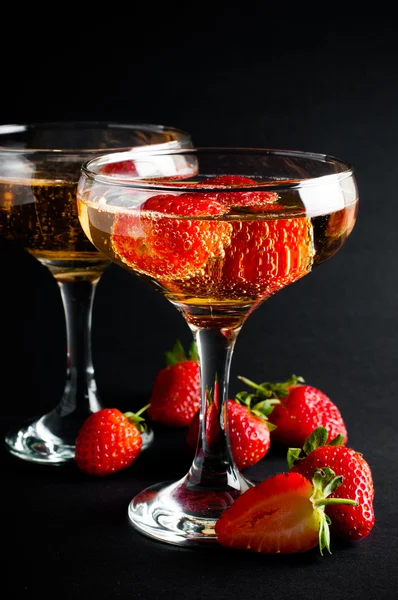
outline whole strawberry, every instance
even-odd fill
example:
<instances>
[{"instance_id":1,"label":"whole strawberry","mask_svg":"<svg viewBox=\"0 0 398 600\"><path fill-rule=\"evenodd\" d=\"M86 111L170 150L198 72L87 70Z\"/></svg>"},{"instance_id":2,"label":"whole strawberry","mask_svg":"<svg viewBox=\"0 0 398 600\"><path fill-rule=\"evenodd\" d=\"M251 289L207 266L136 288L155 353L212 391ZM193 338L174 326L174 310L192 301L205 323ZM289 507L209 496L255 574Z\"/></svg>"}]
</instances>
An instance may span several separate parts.
<instances>
[{"instance_id":1,"label":"whole strawberry","mask_svg":"<svg viewBox=\"0 0 398 600\"><path fill-rule=\"evenodd\" d=\"M213 219L202 219L209 216L221 216L227 212L227 208L220 203L202 196L197 198L186 193L178 196L169 194L153 196L146 200L139 209L131 210L127 213L118 213L115 218L111 234L111 245L116 257L139 273L152 277L168 286L168 282L178 279L185 279L201 272L210 259L223 255L225 245L230 243L231 225L225 221Z\"/></svg>"},{"instance_id":2,"label":"whole strawberry","mask_svg":"<svg viewBox=\"0 0 398 600\"><path fill-rule=\"evenodd\" d=\"M218 226L222 223L229 226L227 243L223 240L223 250L209 260L203 269L186 277L182 281L176 280L172 282L171 290L177 293L182 291L190 296L220 300L225 299L230 300L251 301L267 297L308 273L314 260L313 234L311 220L304 215L301 208L295 209L295 216L291 218L282 218L284 206L277 204L278 196L275 192L258 190L259 183L250 178L233 175L225 175L206 179L199 185L215 187L199 196L224 208L226 214L234 214L235 218L227 219L217 219ZM250 219L250 214L266 214L279 213L280 218ZM249 191L235 191L242 187ZM236 218L238 212L242 218ZM256 191L250 191L251 186Z\"/></svg>"},{"instance_id":3,"label":"whole strawberry","mask_svg":"<svg viewBox=\"0 0 398 600\"><path fill-rule=\"evenodd\" d=\"M238 377L250 387L255 388L258 399L277 398L281 402L273 410L271 420L276 427L272 433L272 439L288 446L302 446L306 440L317 427L325 427L328 432L328 441L334 438L340 433L343 437L343 443L347 443L347 430L341 414L336 405L320 390L312 386L304 384L303 378L292 375L285 383L267 383L257 384L243 377Z\"/></svg>"},{"instance_id":4,"label":"whole strawberry","mask_svg":"<svg viewBox=\"0 0 398 600\"><path fill-rule=\"evenodd\" d=\"M124 413L114 408L103 409L90 415L81 428L76 439L75 462L80 470L90 475L102 476L119 471L131 465L140 453L142 445L141 431L145 430L144 419L139 415L148 407L145 407L136 413Z\"/></svg>"},{"instance_id":5,"label":"whole strawberry","mask_svg":"<svg viewBox=\"0 0 398 600\"><path fill-rule=\"evenodd\" d=\"M373 528L375 520L373 505L374 493L373 481L370 467L361 454L350 448L340 445L343 436L338 436L327 445L328 434L325 428L320 427L315 430L305 443L302 450L297 448L290 448L288 454L288 462L291 472L299 473L310 480L315 469L328 467L334 470L338 476L343 478L341 486L330 496L334 498L348 498L357 502L357 506L327 506L326 512L333 522L333 532L341 538L350 541L359 540L367 536Z\"/></svg>"},{"instance_id":6,"label":"whole strawberry","mask_svg":"<svg viewBox=\"0 0 398 600\"><path fill-rule=\"evenodd\" d=\"M234 503L223 512L215 527L218 542L226 547L270 554L288 554L307 551L319 545L321 554L325 547L330 553L329 520L325 513L325 505L355 504L351 499L331 498L332 493L341 483L341 477L337 477L331 469L316 469L310 482L298 473L281 473L268 478L256 486L249 489L236 499Z\"/></svg>"},{"instance_id":7,"label":"whole strawberry","mask_svg":"<svg viewBox=\"0 0 398 600\"><path fill-rule=\"evenodd\" d=\"M181 343L177 341L171 352L166 352L166 367L160 370L157 374L153 384L148 412L148 416L152 421L171 427L187 427L200 405L200 385L199 368L196 347L193 342L187 357Z\"/></svg>"},{"instance_id":8,"label":"whole strawberry","mask_svg":"<svg viewBox=\"0 0 398 600\"><path fill-rule=\"evenodd\" d=\"M252 404L253 395L242 392L237 395L235 400L228 399L228 423L229 437L232 455L237 468L241 470L254 465L264 457L270 448L270 430L273 426L267 421L267 416L272 410L274 401L262 401L256 404ZM217 403L211 403L207 410L206 429L206 439L208 444L213 447L216 442L216 435L219 430L217 421L219 417L219 410L214 410ZM192 449L196 449L199 432L199 410L192 419L187 436L187 443Z\"/></svg>"}]
</instances>

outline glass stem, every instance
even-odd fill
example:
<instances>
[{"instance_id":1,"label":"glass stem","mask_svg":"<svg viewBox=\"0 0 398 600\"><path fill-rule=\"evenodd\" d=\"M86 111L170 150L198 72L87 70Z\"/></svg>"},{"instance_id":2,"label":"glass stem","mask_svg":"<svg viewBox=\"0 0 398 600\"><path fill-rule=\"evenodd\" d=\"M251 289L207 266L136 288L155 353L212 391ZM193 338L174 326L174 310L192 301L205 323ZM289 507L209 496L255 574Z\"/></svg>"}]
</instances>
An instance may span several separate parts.
<instances>
[{"instance_id":1,"label":"glass stem","mask_svg":"<svg viewBox=\"0 0 398 600\"><path fill-rule=\"evenodd\" d=\"M98 398L91 352L91 322L93 301L97 282L88 280L58 281L65 311L67 334L67 377L65 391L60 406L60 416L65 416L73 413L85 415L95 412L101 408Z\"/></svg>"},{"instance_id":2,"label":"glass stem","mask_svg":"<svg viewBox=\"0 0 398 600\"><path fill-rule=\"evenodd\" d=\"M198 490L225 490L229 488L236 491L240 491L242 486L242 480L233 460L230 447L228 433L228 413L227 409L229 373L233 351L236 339L240 329L200 329L192 328L197 346L199 357L201 384L201 397L200 420L198 444L196 454L191 468L186 479L186 485L189 489Z\"/></svg>"}]
</instances>

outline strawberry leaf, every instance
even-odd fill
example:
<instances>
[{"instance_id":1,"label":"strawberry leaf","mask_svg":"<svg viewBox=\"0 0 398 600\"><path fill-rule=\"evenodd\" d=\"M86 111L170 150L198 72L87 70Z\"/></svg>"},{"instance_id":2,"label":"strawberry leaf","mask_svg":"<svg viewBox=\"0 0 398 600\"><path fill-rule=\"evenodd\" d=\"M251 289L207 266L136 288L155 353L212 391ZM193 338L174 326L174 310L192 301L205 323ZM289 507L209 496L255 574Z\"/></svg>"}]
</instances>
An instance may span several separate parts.
<instances>
[{"instance_id":1,"label":"strawberry leaf","mask_svg":"<svg viewBox=\"0 0 398 600\"><path fill-rule=\"evenodd\" d=\"M167 366L169 366L182 362L187 359L184 349L181 342L177 340L172 349L172 350L165 353L165 361Z\"/></svg>"},{"instance_id":2,"label":"strawberry leaf","mask_svg":"<svg viewBox=\"0 0 398 600\"><path fill-rule=\"evenodd\" d=\"M256 394L260 400L260 398L270 398L279 399L284 397L288 395L291 387L298 384L304 383L304 379L300 376L292 375L288 380L282 383L274 383L266 382L258 384L242 376L238 376L239 381L240 380L248 386L256 390Z\"/></svg>"},{"instance_id":3,"label":"strawberry leaf","mask_svg":"<svg viewBox=\"0 0 398 600\"><path fill-rule=\"evenodd\" d=\"M277 429L277 426L272 423L271 422L267 420L266 422L265 420L265 424L270 432L275 431L273 430Z\"/></svg>"},{"instance_id":4,"label":"strawberry leaf","mask_svg":"<svg viewBox=\"0 0 398 600\"><path fill-rule=\"evenodd\" d=\"M340 446L344 444L344 437L342 434L338 434L333 440L329 441L327 445L334 446Z\"/></svg>"},{"instance_id":5,"label":"strawberry leaf","mask_svg":"<svg viewBox=\"0 0 398 600\"><path fill-rule=\"evenodd\" d=\"M141 433L145 432L147 429L147 425L144 418L140 416L144 411L148 409L150 405L148 404L135 413L131 412L127 412L123 414L128 420L131 424L135 425L140 432Z\"/></svg>"},{"instance_id":6,"label":"strawberry leaf","mask_svg":"<svg viewBox=\"0 0 398 600\"><path fill-rule=\"evenodd\" d=\"M321 446L326 446L328 437L328 432L326 428L322 427L317 427L311 434L307 439L303 446L303 450L306 455L310 454L312 451Z\"/></svg>"},{"instance_id":7,"label":"strawberry leaf","mask_svg":"<svg viewBox=\"0 0 398 600\"><path fill-rule=\"evenodd\" d=\"M194 340L191 344L188 354L188 359L192 361L198 362L199 360L199 358L197 348L195 341Z\"/></svg>"},{"instance_id":8,"label":"strawberry leaf","mask_svg":"<svg viewBox=\"0 0 398 600\"><path fill-rule=\"evenodd\" d=\"M262 418L266 417L273 412L275 404L280 404L280 401L275 399L276 400L264 400L257 403L251 408L251 411L255 414L259 414L257 415L261 418Z\"/></svg>"},{"instance_id":9,"label":"strawberry leaf","mask_svg":"<svg viewBox=\"0 0 398 600\"><path fill-rule=\"evenodd\" d=\"M302 451L301 448L289 448L287 454L287 461L289 469L289 470L299 461L297 460L301 460L300 455Z\"/></svg>"},{"instance_id":10,"label":"strawberry leaf","mask_svg":"<svg viewBox=\"0 0 398 600\"><path fill-rule=\"evenodd\" d=\"M254 394L250 394L246 391L242 391L242 392L237 393L234 400L241 404L249 407L251 403L251 399L256 396Z\"/></svg>"},{"instance_id":11,"label":"strawberry leaf","mask_svg":"<svg viewBox=\"0 0 398 600\"><path fill-rule=\"evenodd\" d=\"M327 498L342 483L343 477L335 475L334 471L328 467L314 470L312 481L314 490L311 499L315 510L317 510L319 515L319 546L321 555L323 555L323 551L325 547L330 554L330 533L329 526L331 523L330 519L325 513L325 506L333 504L345 504L354 506L358 503L350 499L338 498Z\"/></svg>"},{"instance_id":12,"label":"strawberry leaf","mask_svg":"<svg viewBox=\"0 0 398 600\"><path fill-rule=\"evenodd\" d=\"M268 421L268 415L270 415L274 409L275 404L280 404L280 401L277 399L259 399L259 396L255 394L249 394L246 390L238 393L235 397L235 401L240 404L244 406L253 414L264 421ZM277 427L272 425L272 427L268 429L271 430Z\"/></svg>"},{"instance_id":13,"label":"strawberry leaf","mask_svg":"<svg viewBox=\"0 0 398 600\"><path fill-rule=\"evenodd\" d=\"M330 546L330 531L329 524L327 516L323 513L321 520L320 518L319 537L319 544L320 554L323 555L323 550L326 548L329 553L331 553Z\"/></svg>"},{"instance_id":14,"label":"strawberry leaf","mask_svg":"<svg viewBox=\"0 0 398 600\"><path fill-rule=\"evenodd\" d=\"M327 440L328 436L328 432L326 428L322 427L317 427L310 435L305 442L302 449L296 448L289 448L287 454L287 461L289 469L290 469L298 462L303 459L314 450L322 446L328 445L335 446L339 446L344 444L344 437L342 434L338 434L334 439L328 442Z\"/></svg>"},{"instance_id":15,"label":"strawberry leaf","mask_svg":"<svg viewBox=\"0 0 398 600\"><path fill-rule=\"evenodd\" d=\"M334 476L328 483L325 487L324 490L325 497L331 494L341 485L343 481L343 477L341 476Z\"/></svg>"}]
</instances>

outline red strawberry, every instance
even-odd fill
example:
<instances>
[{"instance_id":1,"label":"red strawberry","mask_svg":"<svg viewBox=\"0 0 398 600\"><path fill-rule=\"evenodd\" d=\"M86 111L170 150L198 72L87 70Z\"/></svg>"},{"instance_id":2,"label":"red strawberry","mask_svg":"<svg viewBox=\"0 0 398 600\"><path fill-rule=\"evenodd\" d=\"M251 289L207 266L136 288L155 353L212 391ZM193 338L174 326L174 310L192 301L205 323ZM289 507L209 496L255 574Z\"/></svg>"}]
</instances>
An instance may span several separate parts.
<instances>
[{"instance_id":1,"label":"red strawberry","mask_svg":"<svg viewBox=\"0 0 398 600\"><path fill-rule=\"evenodd\" d=\"M166 360L167 366L158 372L153 385L148 413L151 420L171 427L187 427L200 405L200 377L195 344L193 342L188 358L181 344L177 342L171 352L166 353Z\"/></svg>"},{"instance_id":2,"label":"red strawberry","mask_svg":"<svg viewBox=\"0 0 398 600\"><path fill-rule=\"evenodd\" d=\"M206 415L206 429L205 433L207 445L211 448L215 447L218 441L219 435L219 428L215 423L219 418L219 413L213 402L208 407ZM196 450L198 441L199 431L200 411L198 410L194 415L190 422L186 439L188 445L192 450Z\"/></svg>"},{"instance_id":3,"label":"red strawberry","mask_svg":"<svg viewBox=\"0 0 398 600\"><path fill-rule=\"evenodd\" d=\"M234 221L230 245L226 248L222 274L223 288L229 298L241 297L258 298L265 298L307 274L311 270L314 254L311 219L296 217L250 221ZM268 205L268 212L273 210L272 205ZM266 212L267 205L263 207L262 212Z\"/></svg>"},{"instance_id":4,"label":"red strawberry","mask_svg":"<svg viewBox=\"0 0 398 600\"><path fill-rule=\"evenodd\" d=\"M207 263L203 270L183 280L175 279L170 289L175 292L202 298L210 298L214 301L227 300L246 304L266 298L305 275L311 270L314 254L312 225L310 219L303 217L261 219L249 220L245 214L245 218L231 220L228 224L231 228L229 232L229 243L224 245L224 252ZM222 192L222 203L234 212L241 196L238 192ZM261 207L261 213L272 213L278 206L266 201ZM240 209L246 205L243 197Z\"/></svg>"},{"instance_id":5,"label":"red strawberry","mask_svg":"<svg viewBox=\"0 0 398 600\"><path fill-rule=\"evenodd\" d=\"M216 447L219 440L220 432L219 424L220 416L220 406L218 394L218 382L216 382L214 396L208 393L205 432L206 442L209 448L213 449ZM197 410L190 422L186 439L188 445L192 450L196 450L198 441L199 432L200 410Z\"/></svg>"},{"instance_id":6,"label":"red strawberry","mask_svg":"<svg viewBox=\"0 0 398 600\"><path fill-rule=\"evenodd\" d=\"M224 546L268 554L305 552L319 545L321 553L325 547L330 553L328 520L325 514L325 505L331 502L340 503L353 501L338 499L331 500L327 498L340 483L342 478L336 477L331 469L315 470L312 483L298 473L283 473L271 477L245 492L237 498L233 505L223 512L215 527L218 542Z\"/></svg>"},{"instance_id":7,"label":"red strawberry","mask_svg":"<svg viewBox=\"0 0 398 600\"><path fill-rule=\"evenodd\" d=\"M302 208L295 208L301 214L292 218L278 218L250 220L246 218L230 220L231 233L230 244L225 244L224 253L208 262L204 270L181 281L176 280L170 285L172 291L215 300L225 299L246 302L265 298L308 273L312 265L314 254L311 220L301 216ZM203 180L199 185L221 187L220 191L211 191L200 195L223 205L229 212L262 213L281 212L284 207L276 203L279 196L273 192L261 191L233 192L234 187L258 185L255 180L246 177L225 175Z\"/></svg>"},{"instance_id":8,"label":"red strawberry","mask_svg":"<svg viewBox=\"0 0 398 600\"><path fill-rule=\"evenodd\" d=\"M338 239L343 241L349 236L352 231L356 221L358 210L358 202L350 205L339 211L332 213L328 221L326 234L327 238Z\"/></svg>"},{"instance_id":9,"label":"red strawberry","mask_svg":"<svg viewBox=\"0 0 398 600\"><path fill-rule=\"evenodd\" d=\"M272 410L273 406L272 401L267 401L251 406L251 396L244 392L237 395L236 400L228 399L228 426L231 449L235 464L240 471L253 465L263 458L270 448L270 430L272 426L267 420L267 416ZM219 430L218 422L219 418L219 410L214 402L208 406L206 422L206 443L211 447L216 444ZM196 449L199 432L199 412L197 412L191 421L187 436L187 443L192 449Z\"/></svg>"},{"instance_id":10,"label":"red strawberry","mask_svg":"<svg viewBox=\"0 0 398 600\"><path fill-rule=\"evenodd\" d=\"M114 222L111 238L112 248L118 258L135 270L164 282L178 278L186 279L201 271L209 260L223 254L225 246L230 243L231 225L225 221L209 220L202 217L224 215L227 209L221 203L202 197L195 197L189 194L174 195L166 194L151 197L142 204L141 208L117 215Z\"/></svg>"},{"instance_id":11,"label":"red strawberry","mask_svg":"<svg viewBox=\"0 0 398 600\"><path fill-rule=\"evenodd\" d=\"M343 437L343 443L347 443L347 431L339 409L325 394L315 387L303 384L303 378L293 375L285 383L269 383L257 384L243 377L239 378L245 383L256 390L257 398L280 398L280 404L276 405L273 411L271 419L276 428L272 433L272 439L288 446L302 446L310 434L319 426L325 427L329 431L328 440L335 438L340 433Z\"/></svg>"},{"instance_id":12,"label":"red strawberry","mask_svg":"<svg viewBox=\"0 0 398 600\"><path fill-rule=\"evenodd\" d=\"M303 446L303 452L299 449L290 449L288 453L288 462L292 472L299 473L310 480L315 469L328 467L334 470L338 476L343 476L343 482L339 489L333 493L332 497L339 498L343 497L352 499L357 502L357 506L340 507L336 506L328 506L326 511L333 521L333 532L345 540L358 540L367 536L373 528L375 520L373 507L374 489L370 466L364 459L360 453L339 444L342 440L338 437L326 446L328 434L325 428L320 427L316 429Z\"/></svg>"},{"instance_id":13,"label":"red strawberry","mask_svg":"<svg viewBox=\"0 0 398 600\"><path fill-rule=\"evenodd\" d=\"M253 179L247 177L234 175L225 175L205 179L200 185L211 185L219 187L222 186L229 188L228 191L213 192L206 195L230 207L230 209L236 209L249 208L251 213L259 213L266 211L282 209L282 206L275 204L278 199L278 194L274 192L261 191L257 190L252 192L248 191L242 192L234 192L233 187L241 187L253 185L258 185L262 182L257 182Z\"/></svg>"},{"instance_id":14,"label":"red strawberry","mask_svg":"<svg viewBox=\"0 0 398 600\"><path fill-rule=\"evenodd\" d=\"M126 174L134 176L138 175L137 169L135 165L135 160L125 160L123 161L111 162L103 165L100 170L101 174L111 175L115 174L116 175L124 175Z\"/></svg>"},{"instance_id":15,"label":"red strawberry","mask_svg":"<svg viewBox=\"0 0 398 600\"><path fill-rule=\"evenodd\" d=\"M88 474L102 476L121 470L131 465L140 453L142 445L141 431L144 431L144 423L140 414L148 407L145 407L136 413L122 413L117 409L103 409L90 415L81 428L76 439L75 456L75 462L80 470Z\"/></svg>"}]
</instances>

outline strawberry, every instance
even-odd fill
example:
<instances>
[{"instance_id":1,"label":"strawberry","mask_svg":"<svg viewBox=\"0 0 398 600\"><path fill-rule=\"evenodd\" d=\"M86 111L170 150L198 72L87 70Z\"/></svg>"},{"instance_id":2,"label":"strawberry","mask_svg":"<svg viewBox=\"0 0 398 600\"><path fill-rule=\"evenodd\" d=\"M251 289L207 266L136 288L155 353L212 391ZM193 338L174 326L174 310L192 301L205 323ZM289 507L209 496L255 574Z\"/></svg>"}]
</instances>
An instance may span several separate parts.
<instances>
[{"instance_id":1,"label":"strawberry","mask_svg":"<svg viewBox=\"0 0 398 600\"><path fill-rule=\"evenodd\" d=\"M214 390L206 390L206 399L207 407L205 433L206 443L209 448L213 450L215 449L219 441L220 435L220 419L221 405L219 395L219 384L217 378L214 385ZM187 443L190 448L195 451L197 447L199 434L200 410L198 410L194 415L189 425L186 438Z\"/></svg>"},{"instance_id":2,"label":"strawberry","mask_svg":"<svg viewBox=\"0 0 398 600\"><path fill-rule=\"evenodd\" d=\"M300 278L309 272L313 263L314 252L312 234L312 227L310 219L295 217L252 221L248 220L240 221L234 221L230 244L226 249L222 276L224 289L229 298L241 297L264 298L269 296ZM273 205L268 205L268 211L274 210ZM261 211L266 212L266 204Z\"/></svg>"},{"instance_id":3,"label":"strawberry","mask_svg":"<svg viewBox=\"0 0 398 600\"><path fill-rule=\"evenodd\" d=\"M139 209L133 209L129 212L116 215L111 234L111 244L116 257L136 271L164 282L177 278L185 279L198 273L204 268L209 260L223 254L224 248L230 241L231 225L225 221L209 220L202 217L217 216L225 214L227 208L220 203L202 196L197 198L189 194L174 195L165 194L149 197Z\"/></svg>"},{"instance_id":4,"label":"strawberry","mask_svg":"<svg viewBox=\"0 0 398 600\"><path fill-rule=\"evenodd\" d=\"M270 477L254 487L250 488L235 500L231 507L227 508L216 523L215 530L219 544L224 546L268 554L281 553L286 554L311 550L319 544L321 554L325 547L330 553L329 532L329 520L325 513L325 505L346 503L354 504L353 500L337 498L329 499L330 494L341 484L341 478L336 476L331 469L316 469L311 482L298 473L283 473Z\"/></svg>"},{"instance_id":5,"label":"strawberry","mask_svg":"<svg viewBox=\"0 0 398 600\"><path fill-rule=\"evenodd\" d=\"M319 426L325 427L328 431L328 441L340 433L343 437L343 443L347 443L347 431L339 409L323 392L313 386L305 385L303 378L293 375L284 383L267 383L257 384L243 377L238 377L250 387L255 389L258 399L277 398L281 402L274 408L271 419L276 428L272 433L272 439L288 446L302 446L310 434Z\"/></svg>"},{"instance_id":6,"label":"strawberry","mask_svg":"<svg viewBox=\"0 0 398 600\"><path fill-rule=\"evenodd\" d=\"M111 162L103 165L100 170L101 174L111 175L115 174L116 175L124 175L137 176L138 174L134 159L121 161Z\"/></svg>"},{"instance_id":7,"label":"strawberry","mask_svg":"<svg viewBox=\"0 0 398 600\"><path fill-rule=\"evenodd\" d=\"M228 399L228 421L229 437L232 455L237 468L241 470L253 465L263 458L270 448L270 430L272 426L267 420L267 415L273 410L273 403L279 401L262 401L252 406L251 401L254 396L243 392L238 394L235 400ZM206 418L206 441L211 448L217 441L219 410L216 406L216 402L212 402L208 407ZM199 410L194 416L190 424L187 435L187 443L192 449L196 449L199 431Z\"/></svg>"},{"instance_id":8,"label":"strawberry","mask_svg":"<svg viewBox=\"0 0 398 600\"><path fill-rule=\"evenodd\" d=\"M314 253L312 241L312 228L310 220L305 218L278 219L234 221L231 243L227 249L223 266L223 287L229 297L247 296L264 298L301 277L310 270ZM278 197L276 192L257 191L225 194L221 199L235 211L250 207L250 212L259 213L269 213L283 210L283 206L276 204ZM226 185L249 185L262 183L246 177L229 176L207 180Z\"/></svg>"},{"instance_id":9,"label":"strawberry","mask_svg":"<svg viewBox=\"0 0 398 600\"><path fill-rule=\"evenodd\" d=\"M206 423L205 432L206 442L210 449L214 449L218 443L220 431L218 423L220 418L220 410L215 401L208 403L206 415ZM187 444L192 450L196 450L198 441L199 432L200 410L198 410L194 415L190 422L186 438Z\"/></svg>"},{"instance_id":10,"label":"strawberry","mask_svg":"<svg viewBox=\"0 0 398 600\"><path fill-rule=\"evenodd\" d=\"M255 180L244 177L226 175L205 180L190 186L210 186L209 192L188 192L177 195L166 194L154 196L146 200L139 209L132 209L127 213L116 214L111 234L111 246L116 258L138 272L155 278L167 291L172 293L175 301L182 299L197 304L199 299L210 299L214 302L227 300L247 304L263 299L308 273L312 266L314 252L311 220L303 215L302 208L296 206L292 218L286 218L283 206L277 204L278 195L269 191L233 191L236 187L260 185ZM252 212L260 213L256 219L249 219ZM261 218L266 212L270 218Z\"/></svg>"},{"instance_id":11,"label":"strawberry","mask_svg":"<svg viewBox=\"0 0 398 600\"><path fill-rule=\"evenodd\" d=\"M213 192L206 195L228 206L232 211L242 209L248 209L252 213L260 213L264 211L268 212L271 210L275 210L283 208L282 206L275 204L278 199L278 194L274 192L261 191L257 190L256 191L234 192L233 187L241 187L253 185L260 185L255 180L247 177L234 175L225 175L205 179L199 184L202 186L212 185L219 187L223 186L230 189L227 191Z\"/></svg>"},{"instance_id":12,"label":"strawberry","mask_svg":"<svg viewBox=\"0 0 398 600\"><path fill-rule=\"evenodd\" d=\"M328 433L325 428L319 427L312 434L303 446L303 450L296 448L289 449L288 456L288 462L291 472L299 473L310 480L315 469L328 467L334 470L336 474L343 477L343 482L339 489L333 493L332 497L338 498L342 497L349 498L357 502L356 506L341 507L335 506L330 506L325 510L333 522L333 532L343 539L350 541L362 539L368 535L373 528L375 520L373 507L374 489L372 475L370 467L361 454L352 449L339 444L343 441L342 436L338 436L327 445Z\"/></svg>"},{"instance_id":13,"label":"strawberry","mask_svg":"<svg viewBox=\"0 0 398 600\"><path fill-rule=\"evenodd\" d=\"M171 352L166 353L166 366L158 372L154 381L149 404L148 415L152 421L171 427L187 427L200 405L200 381L198 359L194 342L187 357L181 343L177 341Z\"/></svg>"},{"instance_id":14,"label":"strawberry","mask_svg":"<svg viewBox=\"0 0 398 600\"><path fill-rule=\"evenodd\" d=\"M302 216L297 216L290 218L276 218L276 213L269 219L261 218L249 219L246 209L240 219L230 219L229 243L224 245L224 252L208 261L203 270L183 280L174 279L170 290L203 298L210 298L216 301L225 300L244 303L262 300L307 274L311 269L314 257L313 234L311 220ZM283 208L269 201L269 192L224 192L214 194L209 192L208 196L216 198L218 203L224 204L225 209L235 214L249 207L251 212L274 213ZM258 200L262 196L266 196L266 200Z\"/></svg>"},{"instance_id":15,"label":"strawberry","mask_svg":"<svg viewBox=\"0 0 398 600\"><path fill-rule=\"evenodd\" d=\"M123 469L131 465L140 453L142 445L141 431L145 430L144 419L140 416L147 406L135 414L130 412L124 414L117 409L113 408L102 409L90 415L84 423L78 433L75 450L75 462L80 470L90 475L103 476Z\"/></svg>"},{"instance_id":16,"label":"strawberry","mask_svg":"<svg viewBox=\"0 0 398 600\"><path fill-rule=\"evenodd\" d=\"M328 218L326 233L327 238L337 239L343 242L351 233L355 224L358 211L358 202L347 206L343 209L331 214L329 220Z\"/></svg>"}]
</instances>

